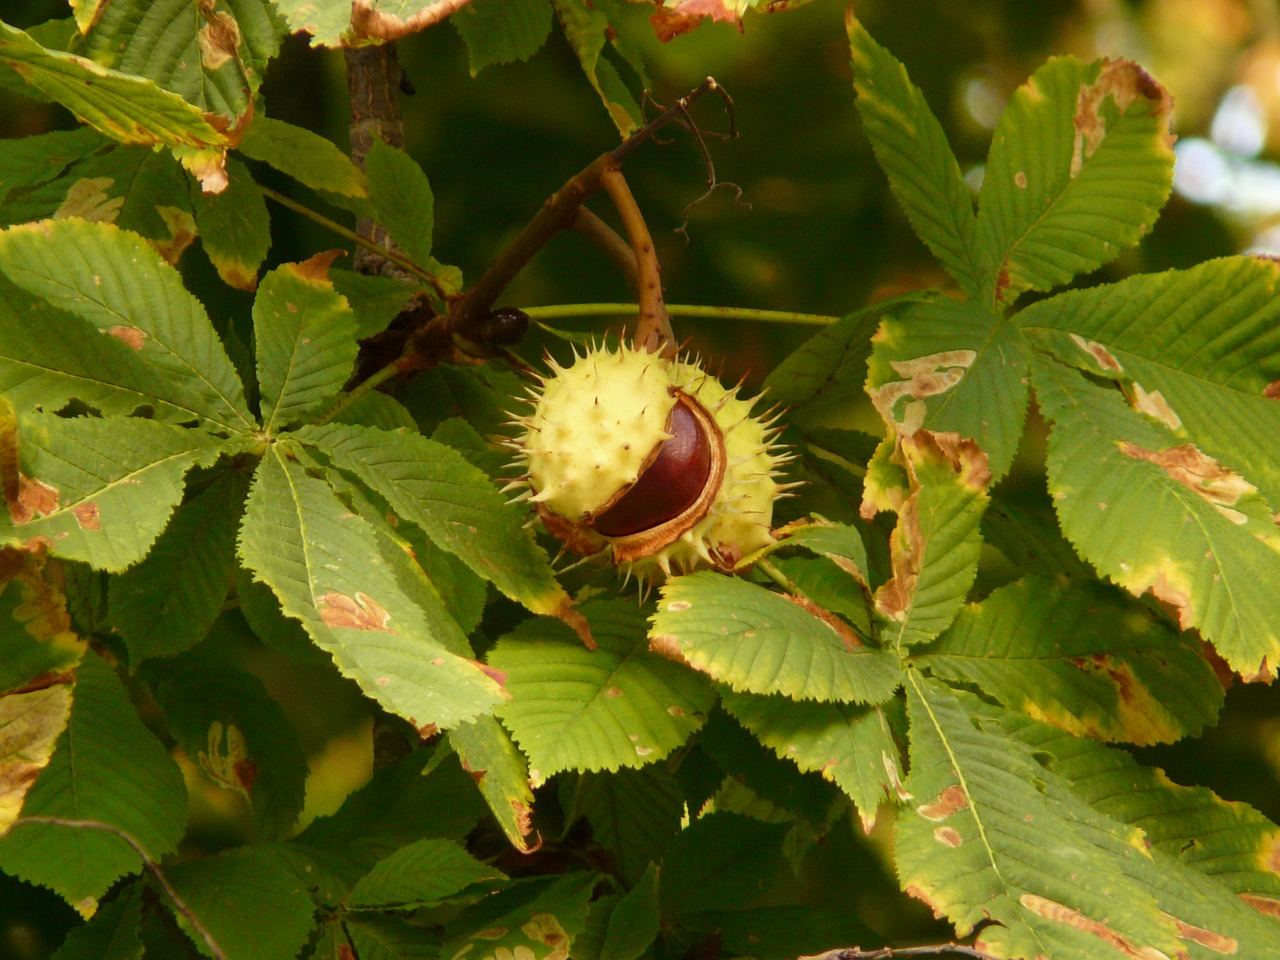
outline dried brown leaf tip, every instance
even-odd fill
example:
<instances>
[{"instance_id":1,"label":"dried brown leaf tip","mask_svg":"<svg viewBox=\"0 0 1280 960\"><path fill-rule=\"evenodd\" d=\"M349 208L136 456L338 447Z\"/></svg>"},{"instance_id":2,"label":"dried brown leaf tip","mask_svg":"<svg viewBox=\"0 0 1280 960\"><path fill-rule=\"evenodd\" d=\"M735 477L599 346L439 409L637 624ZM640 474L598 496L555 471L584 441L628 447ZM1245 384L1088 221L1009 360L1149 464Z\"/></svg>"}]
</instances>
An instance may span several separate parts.
<instances>
[{"instance_id":1,"label":"dried brown leaf tip","mask_svg":"<svg viewBox=\"0 0 1280 960\"><path fill-rule=\"evenodd\" d=\"M1257 493L1256 488L1241 476L1225 467L1218 461L1199 450L1194 444L1185 444L1159 451L1151 451L1123 440L1118 446L1123 455L1153 463L1160 467L1173 479L1209 503L1234 524L1242 525L1248 522L1248 516L1235 508L1243 498Z\"/></svg>"},{"instance_id":2,"label":"dried brown leaf tip","mask_svg":"<svg viewBox=\"0 0 1280 960\"><path fill-rule=\"evenodd\" d=\"M303 261L286 265L289 270L305 281L315 284L330 285L329 272L334 261L340 256L344 255L345 251L336 249L320 252Z\"/></svg>"}]
</instances>

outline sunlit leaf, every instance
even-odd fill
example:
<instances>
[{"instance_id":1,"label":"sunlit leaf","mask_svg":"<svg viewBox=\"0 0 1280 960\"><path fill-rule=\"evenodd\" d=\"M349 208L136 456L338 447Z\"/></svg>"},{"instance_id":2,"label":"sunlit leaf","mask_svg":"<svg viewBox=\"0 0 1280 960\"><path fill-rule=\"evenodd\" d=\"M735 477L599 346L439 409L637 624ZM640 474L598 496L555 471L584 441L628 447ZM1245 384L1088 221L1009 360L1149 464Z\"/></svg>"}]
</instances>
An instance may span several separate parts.
<instances>
[{"instance_id":1,"label":"sunlit leaf","mask_svg":"<svg viewBox=\"0 0 1280 960\"><path fill-rule=\"evenodd\" d=\"M245 131L237 149L247 157L264 162L309 187L346 197L367 198L367 179L347 155L331 141L307 129L272 118L256 117ZM345 4L332 4L343 9L343 16L349 16L351 6Z\"/></svg>"},{"instance_id":2,"label":"sunlit leaf","mask_svg":"<svg viewBox=\"0 0 1280 960\"><path fill-rule=\"evenodd\" d=\"M488 712L503 696L502 686L478 664L455 654L434 635L421 610L406 597L381 551L370 526L346 507L325 482L310 476L275 445L260 464L250 493L238 549L245 565L273 589L287 615L300 620L313 640L332 655L340 670L383 706L423 729L432 724L446 728Z\"/></svg>"},{"instance_id":3,"label":"sunlit leaf","mask_svg":"<svg viewBox=\"0 0 1280 960\"><path fill-rule=\"evenodd\" d=\"M977 226L972 199L943 130L918 89L909 79L904 66L870 36L851 11L846 21L850 39L858 110L863 126L893 192L918 235L971 297L976 297L980 289Z\"/></svg>"},{"instance_id":4,"label":"sunlit leaf","mask_svg":"<svg viewBox=\"0 0 1280 960\"><path fill-rule=\"evenodd\" d=\"M463 767L473 778L490 811L512 845L523 852L531 852L540 839L533 835L531 818L534 795L530 784L527 762L500 723L494 717L480 717L449 730L449 742L458 755Z\"/></svg>"},{"instance_id":5,"label":"sunlit leaf","mask_svg":"<svg viewBox=\"0 0 1280 960\"><path fill-rule=\"evenodd\" d=\"M794 699L878 703L891 697L899 682L898 658L888 652L864 646L849 626L828 613L818 612L747 581L705 571L669 580L664 586L650 633L652 648L743 692L782 693Z\"/></svg>"},{"instance_id":6,"label":"sunlit leaf","mask_svg":"<svg viewBox=\"0 0 1280 960\"><path fill-rule=\"evenodd\" d=\"M187 797L180 770L154 735L144 726L118 678L100 657L90 656L78 667L70 718L51 759L28 793L22 816L96 821L127 833L155 859L174 850L187 825ZM73 905L91 912L93 904L121 875L142 869L138 855L126 841L106 829L33 823L15 825L0 843L0 871L49 887Z\"/></svg>"},{"instance_id":7,"label":"sunlit leaf","mask_svg":"<svg viewBox=\"0 0 1280 960\"><path fill-rule=\"evenodd\" d=\"M643 614L632 601L594 602L583 606L599 649L589 651L566 625L547 619L526 621L499 641L489 657L490 666L504 674L512 699L497 711L530 761L531 777L536 784L560 770L616 770L620 767L637 767L658 761L684 742L703 722L714 701L714 692L702 678L649 651Z\"/></svg>"},{"instance_id":8,"label":"sunlit leaf","mask_svg":"<svg viewBox=\"0 0 1280 960\"><path fill-rule=\"evenodd\" d=\"M22 811L24 802L33 783L48 764L56 742L67 724L72 704L72 686L65 680L38 688L0 694L0 838L4 835Z\"/></svg>"},{"instance_id":9,"label":"sunlit leaf","mask_svg":"<svg viewBox=\"0 0 1280 960\"><path fill-rule=\"evenodd\" d=\"M1100 385L1051 359L1037 359L1032 368L1041 409L1052 424L1047 460L1050 491L1064 532L1084 557L1104 575L1138 596L1147 592L1170 607L1182 628L1197 627L1234 669L1248 676L1265 675L1280 663L1280 613L1269 586L1280 580L1280 538L1271 509L1253 484L1160 423L1133 410L1114 386Z\"/></svg>"},{"instance_id":10,"label":"sunlit leaf","mask_svg":"<svg viewBox=\"0 0 1280 960\"><path fill-rule=\"evenodd\" d=\"M1223 690L1211 666L1202 657L1198 641L1178 634L1147 611L1123 600L1123 596L1094 583L1075 583L1028 577L963 610L951 628L918 661L939 678L970 685L1006 705L1078 735L1147 745L1197 734L1215 719L1223 700Z\"/></svg>"},{"instance_id":11,"label":"sunlit leaf","mask_svg":"<svg viewBox=\"0 0 1280 960\"><path fill-rule=\"evenodd\" d=\"M979 239L981 299L996 306L1012 303L1023 290L1047 290L1106 263L1137 242L1153 224L1171 189L1174 158L1169 128L1172 97L1133 61L1116 59L1084 64L1072 57L1054 57L1014 92L996 130L980 193Z\"/></svg>"}]
</instances>

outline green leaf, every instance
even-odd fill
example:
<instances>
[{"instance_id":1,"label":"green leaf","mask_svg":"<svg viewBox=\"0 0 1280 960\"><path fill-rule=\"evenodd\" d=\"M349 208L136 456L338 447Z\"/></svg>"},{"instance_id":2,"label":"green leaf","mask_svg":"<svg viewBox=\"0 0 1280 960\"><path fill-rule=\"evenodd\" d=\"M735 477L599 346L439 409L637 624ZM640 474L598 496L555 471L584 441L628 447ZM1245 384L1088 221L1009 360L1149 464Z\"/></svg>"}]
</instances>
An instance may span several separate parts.
<instances>
[{"instance_id":1,"label":"green leaf","mask_svg":"<svg viewBox=\"0 0 1280 960\"><path fill-rule=\"evenodd\" d=\"M271 5L263 0L227 0L217 8L200 8L190 0L113 0L98 6L81 45L81 52L97 62L127 74L146 77L205 111L233 118L243 115L260 86L267 61L277 53L285 27Z\"/></svg>"},{"instance_id":2,"label":"green leaf","mask_svg":"<svg viewBox=\"0 0 1280 960\"><path fill-rule=\"evenodd\" d=\"M589 901L599 878L595 873L565 873L551 878L533 878L514 884L506 891L484 901L470 912L464 912L451 927L459 933L447 937L439 956L473 955L478 958L516 956L526 960L552 960L568 955L573 940L585 927Z\"/></svg>"},{"instance_id":3,"label":"green leaf","mask_svg":"<svg viewBox=\"0 0 1280 960\"><path fill-rule=\"evenodd\" d=\"M222 610L228 584L234 571L236 533L248 488L247 476L229 470L203 491L177 508L171 521L146 558L111 581L109 596L111 622L124 640L134 666L149 657L168 656L185 651L205 637Z\"/></svg>"},{"instance_id":4,"label":"green leaf","mask_svg":"<svg viewBox=\"0 0 1280 960\"><path fill-rule=\"evenodd\" d=\"M109 903L103 904L87 923L70 931L60 948L52 955L51 960L142 960L144 953L140 932L141 918L141 899L138 887L134 886Z\"/></svg>"},{"instance_id":5,"label":"green leaf","mask_svg":"<svg viewBox=\"0 0 1280 960\"><path fill-rule=\"evenodd\" d=\"M80 127L73 130L64 130L5 140L0 146L0 200L12 201L10 195L15 191L30 188L59 178L68 167L100 150L108 141L90 127Z\"/></svg>"},{"instance_id":6,"label":"green leaf","mask_svg":"<svg viewBox=\"0 0 1280 960\"><path fill-rule=\"evenodd\" d=\"M785 823L766 823L733 813L718 812L699 817L683 830L668 851L661 868L660 899L664 915L679 915L714 909L740 909L748 907L764 893L782 862L782 841L790 826Z\"/></svg>"},{"instance_id":7,"label":"green leaf","mask_svg":"<svg viewBox=\"0 0 1280 960\"><path fill-rule=\"evenodd\" d=\"M0 694L24 687L38 678L68 673L78 664L88 648L87 643L76 635L67 611L66 574L61 564L50 560L44 551L34 553L6 548L0 552Z\"/></svg>"},{"instance_id":8,"label":"green leaf","mask_svg":"<svg viewBox=\"0 0 1280 960\"><path fill-rule=\"evenodd\" d=\"M1280 265L1258 257L1233 257L1213 260L1187 270L1133 277L1115 284L1063 294L1032 305L1014 318L1032 343L1063 362L1123 382L1132 407L1249 478L1271 504L1280 504L1280 462L1273 440L1280 428L1280 386L1280 307L1274 292L1280 277Z\"/></svg>"},{"instance_id":9,"label":"green leaf","mask_svg":"<svg viewBox=\"0 0 1280 960\"><path fill-rule=\"evenodd\" d=\"M1115 387L1099 385L1053 360L1037 358L1033 366L1034 381L1043 414L1052 423L1047 458L1049 486L1063 531L1080 552L1103 574L1137 596L1148 591L1173 609L1182 628L1197 627L1234 669L1248 676L1269 673L1269 666L1280 662L1280 612L1269 585L1280 580L1280 538L1271 509L1253 485L1158 422L1133 410Z\"/></svg>"},{"instance_id":10,"label":"green leaf","mask_svg":"<svg viewBox=\"0 0 1280 960\"><path fill-rule=\"evenodd\" d=\"M120 143L169 147L211 193L225 185L223 166L230 141L225 131L212 123L210 117L184 99L143 78L111 70L82 57L44 48L26 33L0 21L0 58L29 84L63 105L81 120Z\"/></svg>"},{"instance_id":11,"label":"green leaf","mask_svg":"<svg viewBox=\"0 0 1280 960\"><path fill-rule=\"evenodd\" d=\"M246 407L242 385L202 305L183 287L180 275L139 236L107 224L70 220L50 221L12 227L0 233L0 268L15 284L58 307L86 319L102 333L119 339L164 374L182 404L206 422L231 431L253 431L255 424Z\"/></svg>"},{"instance_id":12,"label":"green leaf","mask_svg":"<svg viewBox=\"0 0 1280 960\"><path fill-rule=\"evenodd\" d=\"M986 303L1010 304L1025 290L1047 290L1104 264L1138 242L1154 223L1171 190L1174 156L1168 122L1173 98L1131 60L1102 60L1086 65L1070 57L1053 57L1013 94L996 130L980 194L980 296Z\"/></svg>"},{"instance_id":13,"label":"green leaf","mask_svg":"<svg viewBox=\"0 0 1280 960\"><path fill-rule=\"evenodd\" d=\"M376 137L366 159L365 173L368 179L369 198L379 220L386 228L392 240L418 265L426 267L430 261L434 223L434 198L429 182L421 167L405 152L389 146Z\"/></svg>"},{"instance_id":14,"label":"green leaf","mask_svg":"<svg viewBox=\"0 0 1280 960\"><path fill-rule=\"evenodd\" d=\"M983 516L981 530L985 542L999 550L1020 572L1051 577L1065 575L1080 579L1093 577L1092 569L1082 562L1060 531L1049 498L1039 496L1032 502L1013 501L996 496Z\"/></svg>"},{"instance_id":15,"label":"green leaf","mask_svg":"<svg viewBox=\"0 0 1280 960\"><path fill-rule=\"evenodd\" d=\"M329 278L336 290L346 298L356 317L358 328L357 339L365 339L383 331L407 304L418 288L413 284L397 278L366 274L340 269L330 269Z\"/></svg>"},{"instance_id":16,"label":"green leaf","mask_svg":"<svg viewBox=\"0 0 1280 960\"><path fill-rule=\"evenodd\" d=\"M901 435L910 435L922 427L934 432L951 432L977 441L986 454L995 480L1006 474L1017 452L1027 406L1029 351L1022 334L1009 321L974 303L941 300L910 304L886 317L874 338L874 349L869 365L867 392L886 423Z\"/></svg>"},{"instance_id":17,"label":"green leaf","mask_svg":"<svg viewBox=\"0 0 1280 960\"><path fill-rule=\"evenodd\" d=\"M264 162L308 187L345 197L364 198L368 197L367 180L347 155L331 141L307 129L265 116L258 116L246 129L237 149L247 157ZM344 19L350 16L350 6L339 4ZM291 11L283 4L277 3L288 18Z\"/></svg>"},{"instance_id":18,"label":"green leaf","mask_svg":"<svg viewBox=\"0 0 1280 960\"><path fill-rule=\"evenodd\" d=\"M342 919L342 927L350 938L351 944L360 960L438 960L439 943L438 938L433 932L394 916L364 915L358 914ZM336 959L342 954L334 953ZM317 960L322 954L316 953Z\"/></svg>"},{"instance_id":19,"label":"green leaf","mask_svg":"<svg viewBox=\"0 0 1280 960\"><path fill-rule=\"evenodd\" d=\"M680 832L685 802L678 785L665 765L653 765L636 770L622 768L615 773L584 773L577 777L567 819L570 823L579 815L585 817L591 828L594 841L609 852L618 876L627 884L639 884L650 864L660 862L664 851Z\"/></svg>"},{"instance_id":20,"label":"green leaf","mask_svg":"<svg viewBox=\"0 0 1280 960\"><path fill-rule=\"evenodd\" d=\"M349 910L410 910L437 905L458 894L471 885L485 881L506 880L503 873L476 860L462 847L448 840L424 839L403 847L381 861L353 887L346 901Z\"/></svg>"},{"instance_id":21,"label":"green leaf","mask_svg":"<svg viewBox=\"0 0 1280 960\"><path fill-rule=\"evenodd\" d=\"M552 8L548 0L475 0L450 17L450 21L457 29L467 46L470 71L473 78L488 65L527 60L543 46L550 31L552 20Z\"/></svg>"},{"instance_id":22,"label":"green leaf","mask_svg":"<svg viewBox=\"0 0 1280 960\"><path fill-rule=\"evenodd\" d=\"M72 705L72 687L64 681L51 683L43 687L0 694L0 838L4 835L22 811L24 802L33 782L48 764L57 741L67 725Z\"/></svg>"},{"instance_id":23,"label":"green leaf","mask_svg":"<svg viewBox=\"0 0 1280 960\"><path fill-rule=\"evenodd\" d=\"M240 847L203 859L179 863L166 873L175 890L230 960L293 960L314 927L314 906L301 882L282 865L271 847ZM197 944L204 945L203 938L179 915L178 921Z\"/></svg>"},{"instance_id":24,"label":"green leaf","mask_svg":"<svg viewBox=\"0 0 1280 960\"><path fill-rule=\"evenodd\" d=\"M976 298L980 292L977 223L970 194L942 129L917 87L911 82L903 65L871 37L859 21L851 14L846 19L852 54L857 107L866 133L893 192L914 230L968 295Z\"/></svg>"},{"instance_id":25,"label":"green leaf","mask_svg":"<svg viewBox=\"0 0 1280 960\"><path fill-rule=\"evenodd\" d=\"M899 447L910 478L911 491L899 511L899 519L890 540L893 577L875 592L875 609L884 617L883 640L897 649L935 637L948 626L962 605L975 576L981 547L979 524L988 500L987 491L990 475L985 454L973 442L922 430L899 439Z\"/></svg>"},{"instance_id":26,"label":"green leaf","mask_svg":"<svg viewBox=\"0 0 1280 960\"><path fill-rule=\"evenodd\" d=\"M318 410L336 396L350 377L358 349L355 318L347 302L326 277L330 255L322 254L302 263L282 265L267 274L259 286L253 309L257 371L262 398L262 414L266 430L272 433Z\"/></svg>"},{"instance_id":27,"label":"green leaf","mask_svg":"<svg viewBox=\"0 0 1280 960\"><path fill-rule=\"evenodd\" d=\"M312 35L311 46L338 46L351 21L352 7L346 0L273 0L273 5L285 19L291 33L307 33Z\"/></svg>"},{"instance_id":28,"label":"green leaf","mask_svg":"<svg viewBox=\"0 0 1280 960\"><path fill-rule=\"evenodd\" d=\"M487 712L504 696L502 686L479 664L455 655L433 632L421 610L407 598L380 549L373 529L343 504L326 483L306 474L298 464L288 459L276 444L260 464L250 493L238 549L244 564L273 589L287 615L300 620L316 643L331 654L343 674L355 680L366 694L421 729L432 723L445 729Z\"/></svg>"},{"instance_id":29,"label":"green leaf","mask_svg":"<svg viewBox=\"0 0 1280 960\"><path fill-rule=\"evenodd\" d=\"M823 778L836 784L855 802L863 826L869 830L881 803L901 790L899 753L882 708L839 703L796 702L779 696L761 696L728 692L722 696L725 709L778 756L795 763L803 772L819 772Z\"/></svg>"},{"instance_id":30,"label":"green leaf","mask_svg":"<svg viewBox=\"0 0 1280 960\"><path fill-rule=\"evenodd\" d=\"M714 691L702 679L648 650L643 613L632 602L620 600L583 605L599 648L589 651L567 627L551 620L528 620L500 640L489 656L490 667L504 674L512 699L496 711L530 761L532 780L537 784L561 770L616 770L620 767L638 767L658 761L687 740L691 733L700 727L714 701Z\"/></svg>"},{"instance_id":31,"label":"green leaf","mask_svg":"<svg viewBox=\"0 0 1280 960\"><path fill-rule=\"evenodd\" d=\"M605 41L613 29L606 14L582 0L551 0L552 7L563 28L565 37L577 57L585 75L598 94L621 136L625 138L639 128L642 116L640 108L616 69L603 55Z\"/></svg>"},{"instance_id":32,"label":"green leaf","mask_svg":"<svg viewBox=\"0 0 1280 960\"><path fill-rule=\"evenodd\" d=\"M70 719L50 761L28 793L22 815L96 821L128 834L155 860L174 850L186 827L187 801L181 771L152 733L143 725L118 678L100 657L89 657L78 667ZM134 849L115 833L100 828L18 823L0 843L0 871L50 888L84 913L121 875L139 871L143 865Z\"/></svg>"},{"instance_id":33,"label":"green leaf","mask_svg":"<svg viewBox=\"0 0 1280 960\"><path fill-rule=\"evenodd\" d=\"M546 555L523 526L520 514L508 507L493 482L453 449L417 435L338 424L300 429L296 436L317 448L340 469L349 471L384 498L400 516L418 525L438 546L460 557L477 573L494 583L503 593L537 613L560 614L569 606L569 598L552 574Z\"/></svg>"},{"instance_id":34,"label":"green leaf","mask_svg":"<svg viewBox=\"0 0 1280 960\"><path fill-rule=\"evenodd\" d=\"M252 290L256 287L259 271L271 244L270 217L263 195L244 164L236 158L229 158L227 163L228 185L220 194L208 194L193 190L192 199L195 221L205 252L223 280L236 289Z\"/></svg>"},{"instance_id":35,"label":"green leaf","mask_svg":"<svg viewBox=\"0 0 1280 960\"><path fill-rule=\"evenodd\" d=\"M1178 634L1142 608L1095 582L1074 582L1028 577L963 610L951 628L917 661L941 679L971 686L1006 705L1079 736L1149 745L1196 734L1215 721L1223 700L1222 686L1201 653L1198 640Z\"/></svg>"},{"instance_id":36,"label":"green leaf","mask_svg":"<svg viewBox=\"0 0 1280 960\"><path fill-rule=\"evenodd\" d=\"M863 646L846 624L814 615L805 606L743 580L706 571L672 579L665 583L650 633L653 648L738 690L763 694L781 693L793 699L877 703L890 698L900 681L898 659L888 652Z\"/></svg>"},{"instance_id":37,"label":"green leaf","mask_svg":"<svg viewBox=\"0 0 1280 960\"><path fill-rule=\"evenodd\" d=\"M97 568L117 572L145 557L183 495L183 477L194 463L215 454L218 442L203 432L133 418L65 419L53 415L33 413L22 418L21 451L25 477L17 503L0 516L0 541L14 546L45 544L59 556L84 561Z\"/></svg>"},{"instance_id":38,"label":"green leaf","mask_svg":"<svg viewBox=\"0 0 1280 960\"><path fill-rule=\"evenodd\" d=\"M659 932L658 873L651 864L634 887L622 897L612 911L598 960L638 960L656 938Z\"/></svg>"},{"instance_id":39,"label":"green leaf","mask_svg":"<svg viewBox=\"0 0 1280 960\"><path fill-rule=\"evenodd\" d=\"M1174 956L1178 946L1173 919L1158 909L1151 893L1125 873L1125 863L1146 857L1140 831L1102 820L1078 802L1072 804L1042 792L1044 773L1029 748L974 716L975 700L910 671L907 682L911 772L905 785L915 803L898 818L895 852L902 888L954 924L961 938L985 923L974 946L999 957L1069 957L1075 960L1116 960L1118 943L1129 944L1131 956L1146 948Z\"/></svg>"},{"instance_id":40,"label":"green leaf","mask_svg":"<svg viewBox=\"0 0 1280 960\"><path fill-rule=\"evenodd\" d=\"M732 910L708 911L687 919L687 923L701 930L718 930L723 954L757 958L761 960L786 960L807 955L820 955L834 944L861 943L868 952L885 938L869 928L844 906L823 908L812 903L802 904L758 907L748 910Z\"/></svg>"},{"instance_id":41,"label":"green leaf","mask_svg":"<svg viewBox=\"0 0 1280 960\"><path fill-rule=\"evenodd\" d=\"M494 717L480 717L472 721L458 726L449 731L449 743L457 753L463 768L470 774L494 817L511 844L523 853L530 853L535 848L528 838L533 831L531 818L534 795L529 782L529 773L526 761L500 723Z\"/></svg>"},{"instance_id":42,"label":"green leaf","mask_svg":"<svg viewBox=\"0 0 1280 960\"><path fill-rule=\"evenodd\" d=\"M215 784L241 794L249 803L263 837L272 838L288 834L302 809L308 767L303 747L288 717L256 676L211 658L186 655L146 663L141 673L166 716L167 727L189 757Z\"/></svg>"}]
</instances>

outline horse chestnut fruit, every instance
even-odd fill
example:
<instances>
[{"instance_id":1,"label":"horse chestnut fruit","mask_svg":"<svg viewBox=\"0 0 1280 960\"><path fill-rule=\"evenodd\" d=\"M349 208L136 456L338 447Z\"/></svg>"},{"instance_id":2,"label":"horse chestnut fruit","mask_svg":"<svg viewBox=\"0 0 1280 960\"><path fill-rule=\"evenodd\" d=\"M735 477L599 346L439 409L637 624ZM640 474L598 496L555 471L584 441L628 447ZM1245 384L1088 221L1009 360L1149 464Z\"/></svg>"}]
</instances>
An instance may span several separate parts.
<instances>
[{"instance_id":1,"label":"horse chestnut fruit","mask_svg":"<svg viewBox=\"0 0 1280 960\"><path fill-rule=\"evenodd\" d=\"M515 419L521 433L510 442L525 473L511 486L524 488L518 499L530 500L547 529L570 549L583 554L604 553L613 563L647 580L704 565L730 571L741 558L772 542L772 506L786 488L775 480L783 458L772 442L776 433L767 422L750 414L753 401L740 399L694 362L672 360L623 343L614 348L592 348L565 368L550 360L551 374L532 395L533 412Z\"/></svg>"}]
</instances>

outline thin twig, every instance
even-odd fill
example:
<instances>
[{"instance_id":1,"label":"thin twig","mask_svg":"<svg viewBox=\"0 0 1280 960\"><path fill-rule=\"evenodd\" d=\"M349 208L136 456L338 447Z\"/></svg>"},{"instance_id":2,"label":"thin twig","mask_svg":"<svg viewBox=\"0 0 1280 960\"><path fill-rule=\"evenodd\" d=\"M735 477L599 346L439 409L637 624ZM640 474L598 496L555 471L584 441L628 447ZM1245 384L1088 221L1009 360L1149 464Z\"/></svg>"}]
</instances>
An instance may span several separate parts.
<instances>
[{"instance_id":1,"label":"thin twig","mask_svg":"<svg viewBox=\"0 0 1280 960\"><path fill-rule=\"evenodd\" d=\"M214 960L227 960L227 956L210 932L172 886L159 865L133 836L126 831L112 824L97 820L39 816L30 816L17 818L12 825L37 824L66 827L74 829L95 829L113 834L129 845L142 861L175 909L199 935Z\"/></svg>"},{"instance_id":2,"label":"thin twig","mask_svg":"<svg viewBox=\"0 0 1280 960\"><path fill-rule=\"evenodd\" d=\"M578 207L570 228L588 239L610 259L614 266L623 276L629 287L638 298L639 292L638 265L635 253L623 238L611 227L586 207Z\"/></svg>"},{"instance_id":3,"label":"thin twig","mask_svg":"<svg viewBox=\"0 0 1280 960\"><path fill-rule=\"evenodd\" d=\"M670 316L707 319L824 326L832 324L841 319L836 316L729 306L667 303L666 307ZM639 308L637 303L573 303L525 307L521 309L532 319L540 321L584 317L635 315Z\"/></svg>"},{"instance_id":4,"label":"thin twig","mask_svg":"<svg viewBox=\"0 0 1280 960\"><path fill-rule=\"evenodd\" d=\"M737 132L732 99L713 77L707 77L704 82L684 97L680 98L672 107L668 108L613 150L611 156L620 164L625 157L639 146L654 138L657 132L666 126L688 116L688 108L707 92L716 92L724 102L729 120L729 130L723 135L726 140L737 136Z\"/></svg>"},{"instance_id":5,"label":"thin twig","mask_svg":"<svg viewBox=\"0 0 1280 960\"><path fill-rule=\"evenodd\" d=\"M980 960L999 960L999 958L970 946L956 943L946 943L922 946L897 948L887 947L864 950L860 947L838 948L816 955L800 957L796 960L893 960L899 958L942 955L948 953Z\"/></svg>"}]
</instances>

